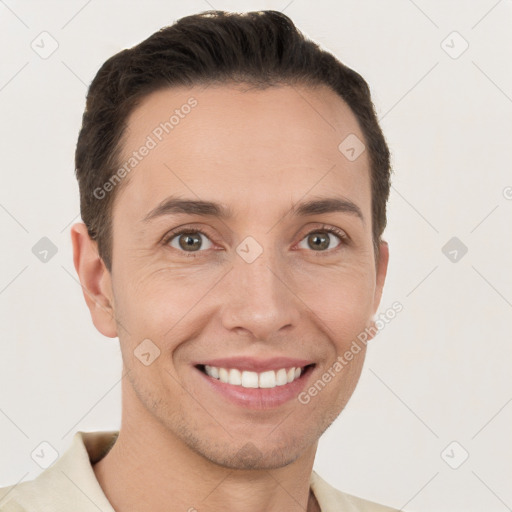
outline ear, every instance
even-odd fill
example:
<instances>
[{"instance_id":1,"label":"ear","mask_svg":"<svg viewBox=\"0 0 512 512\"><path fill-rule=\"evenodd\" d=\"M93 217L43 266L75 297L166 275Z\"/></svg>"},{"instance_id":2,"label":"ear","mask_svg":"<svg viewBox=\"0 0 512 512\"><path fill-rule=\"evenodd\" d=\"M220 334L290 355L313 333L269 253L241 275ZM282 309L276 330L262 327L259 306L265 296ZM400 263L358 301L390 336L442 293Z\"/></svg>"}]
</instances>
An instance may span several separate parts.
<instances>
[{"instance_id":1,"label":"ear","mask_svg":"<svg viewBox=\"0 0 512 512\"><path fill-rule=\"evenodd\" d=\"M373 311L374 316L379 307L382 296L388 266L389 256L389 249L387 241L381 241L379 245L379 256L376 265L376 285L374 294ZM376 335L377 330L374 319L372 320L370 329L371 334L368 339L372 339Z\"/></svg>"},{"instance_id":2,"label":"ear","mask_svg":"<svg viewBox=\"0 0 512 512\"><path fill-rule=\"evenodd\" d=\"M108 337L117 337L117 329L113 299L111 276L98 252L96 241L90 239L85 223L77 223L72 226L71 233L74 266L79 277L86 303L90 311L93 323L99 332Z\"/></svg>"},{"instance_id":3,"label":"ear","mask_svg":"<svg viewBox=\"0 0 512 512\"><path fill-rule=\"evenodd\" d=\"M374 298L374 314L375 314L380 304L381 299L387 271L389 259L389 247L387 241L381 241L379 245L379 256L376 267L376 286Z\"/></svg>"}]
</instances>

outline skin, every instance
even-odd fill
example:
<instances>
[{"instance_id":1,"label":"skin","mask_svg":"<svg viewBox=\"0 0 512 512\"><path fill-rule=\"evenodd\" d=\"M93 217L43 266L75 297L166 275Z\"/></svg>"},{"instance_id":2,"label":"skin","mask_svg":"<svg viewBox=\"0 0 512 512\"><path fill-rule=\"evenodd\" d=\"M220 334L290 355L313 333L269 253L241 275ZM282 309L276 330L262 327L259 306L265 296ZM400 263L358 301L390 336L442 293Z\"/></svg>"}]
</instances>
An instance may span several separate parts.
<instances>
[{"instance_id":1,"label":"skin","mask_svg":"<svg viewBox=\"0 0 512 512\"><path fill-rule=\"evenodd\" d=\"M367 152L351 162L337 149L342 140L352 133L365 140L351 109L331 89L283 86L257 91L224 84L220 86L166 89L150 94L130 116L124 146L124 157L141 146L157 125L193 96L199 104L125 177L114 203L112 273L108 272L82 222L72 226L74 261L95 327L107 337L119 337L125 375L122 381L122 419L119 438L108 454L92 468L116 512L169 512L170 502L173 510L282 511L319 510L308 486L319 438L341 412L355 389L365 357L365 346L308 405L294 399L274 409L250 410L233 404L207 387L194 361L244 355L262 358L282 355L313 360L316 364L308 383L316 382L372 321L380 302L388 261L388 244L381 241L379 258L376 263L372 244L369 160ZM227 219L182 213L163 216L146 223L142 219L168 196L215 201L230 207L236 215ZM359 206L364 220L348 212L332 212L300 217L288 213L297 202L333 196L347 199ZM200 248L188 252L179 245L179 235L166 245L158 243L167 233L181 225L205 231ZM254 238L264 250L256 260L248 264L235 250L248 235ZM143 339L150 339L160 350L160 356L146 367L133 353ZM322 226L340 228L349 239L346 244L334 234L320 251L309 239L322 234Z\"/></svg>"}]
</instances>

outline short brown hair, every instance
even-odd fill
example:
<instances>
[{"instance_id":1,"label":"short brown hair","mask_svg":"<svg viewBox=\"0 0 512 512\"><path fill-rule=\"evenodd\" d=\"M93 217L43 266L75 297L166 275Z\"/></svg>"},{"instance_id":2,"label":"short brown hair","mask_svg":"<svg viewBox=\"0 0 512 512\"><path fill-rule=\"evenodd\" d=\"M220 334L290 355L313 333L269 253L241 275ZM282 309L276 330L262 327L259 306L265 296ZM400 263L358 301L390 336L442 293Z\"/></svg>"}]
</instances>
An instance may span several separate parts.
<instances>
[{"instance_id":1,"label":"short brown hair","mask_svg":"<svg viewBox=\"0 0 512 512\"><path fill-rule=\"evenodd\" d=\"M142 99L152 92L163 88L221 83L247 84L263 89L270 86L299 84L308 86L327 85L345 101L354 113L363 132L371 166L372 210L372 235L376 256L379 251L379 243L386 224L386 208L390 187L390 156L388 147L377 120L368 85L360 75L303 35L286 15L273 10L238 13L214 10L184 17L170 26L161 29L134 47L122 51L109 58L98 71L89 88L75 155L76 175L79 183L81 216L91 238L97 241L99 254L110 272L112 268L112 206L120 185L99 198L95 192L113 177L120 164L119 158L128 117Z\"/></svg>"}]
</instances>

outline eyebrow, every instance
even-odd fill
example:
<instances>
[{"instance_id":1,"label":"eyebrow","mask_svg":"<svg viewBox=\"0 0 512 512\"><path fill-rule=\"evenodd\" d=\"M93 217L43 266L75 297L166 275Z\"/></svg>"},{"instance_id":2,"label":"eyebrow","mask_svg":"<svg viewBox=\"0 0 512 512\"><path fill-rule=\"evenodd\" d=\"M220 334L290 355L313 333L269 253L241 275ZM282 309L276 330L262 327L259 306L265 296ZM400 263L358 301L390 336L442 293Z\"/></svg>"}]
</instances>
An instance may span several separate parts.
<instances>
[{"instance_id":1,"label":"eyebrow","mask_svg":"<svg viewBox=\"0 0 512 512\"><path fill-rule=\"evenodd\" d=\"M171 196L163 201L146 215L142 221L146 223L158 217L175 214L190 214L211 217L216 217L222 219L228 219L235 216L232 209L221 204L210 201L186 199ZM293 206L290 211L291 214L300 217L328 213L338 212L347 213L356 216L364 223L364 217L360 207L348 199L336 197L327 197L325 198L315 199L300 203Z\"/></svg>"}]
</instances>

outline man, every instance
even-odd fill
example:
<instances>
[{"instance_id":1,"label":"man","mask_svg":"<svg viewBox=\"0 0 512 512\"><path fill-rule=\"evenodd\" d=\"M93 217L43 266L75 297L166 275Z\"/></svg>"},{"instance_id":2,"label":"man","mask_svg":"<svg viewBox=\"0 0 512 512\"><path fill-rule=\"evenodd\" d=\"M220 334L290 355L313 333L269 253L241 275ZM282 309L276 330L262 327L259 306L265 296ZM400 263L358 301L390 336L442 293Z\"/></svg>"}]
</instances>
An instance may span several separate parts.
<instances>
[{"instance_id":1,"label":"man","mask_svg":"<svg viewBox=\"0 0 512 512\"><path fill-rule=\"evenodd\" d=\"M385 225L390 172L388 148L378 124L365 80L301 35L287 16L273 10L239 14L211 11L181 19L131 49L120 52L103 65L90 86L75 156L83 222L71 229L75 265L95 327L107 337L119 337L123 363L121 428L111 432L77 432L67 453L34 480L0 489L2 512L53 510L137 512L202 511L392 511L387 507L335 490L312 470L319 438L347 405L360 376L366 348L375 331L373 318L379 306L388 262L388 246L381 238Z\"/></svg>"}]
</instances>

